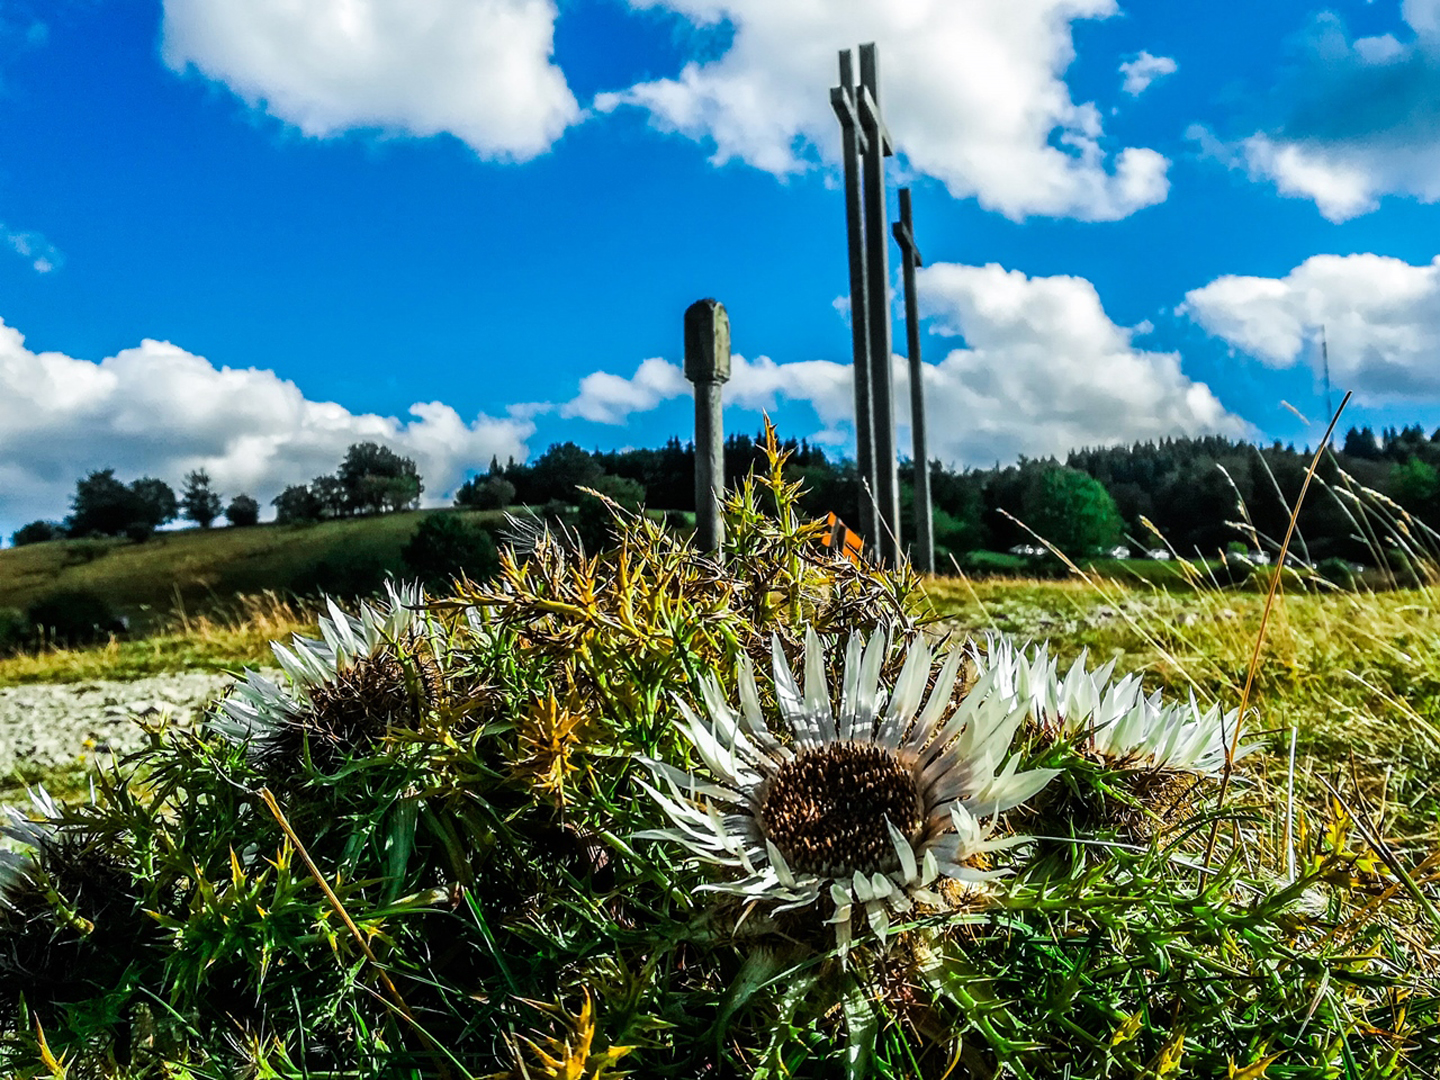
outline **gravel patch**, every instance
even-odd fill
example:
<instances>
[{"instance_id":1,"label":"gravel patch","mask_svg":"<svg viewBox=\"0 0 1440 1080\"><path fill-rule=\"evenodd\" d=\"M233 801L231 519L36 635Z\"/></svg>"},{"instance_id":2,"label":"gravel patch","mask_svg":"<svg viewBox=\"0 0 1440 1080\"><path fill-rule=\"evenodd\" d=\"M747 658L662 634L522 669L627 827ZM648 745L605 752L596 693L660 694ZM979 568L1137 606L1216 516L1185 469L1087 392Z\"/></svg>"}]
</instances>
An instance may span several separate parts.
<instances>
[{"instance_id":1,"label":"gravel patch","mask_svg":"<svg viewBox=\"0 0 1440 1080\"><path fill-rule=\"evenodd\" d=\"M37 684L0 689L0 778L19 766L49 770L128 754L145 746L147 737L135 719L154 719L166 712L178 725L191 726L204 715L204 708L232 681L228 675L211 672L182 672L121 682L98 681L64 684Z\"/></svg>"}]
</instances>

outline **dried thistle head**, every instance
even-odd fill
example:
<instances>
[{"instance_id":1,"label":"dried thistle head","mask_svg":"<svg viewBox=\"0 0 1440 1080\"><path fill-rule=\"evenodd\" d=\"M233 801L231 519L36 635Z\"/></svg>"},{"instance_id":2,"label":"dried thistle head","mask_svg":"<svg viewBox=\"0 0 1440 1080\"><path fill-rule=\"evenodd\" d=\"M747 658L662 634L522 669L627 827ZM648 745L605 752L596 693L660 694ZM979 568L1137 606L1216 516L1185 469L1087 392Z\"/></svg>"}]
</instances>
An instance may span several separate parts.
<instances>
[{"instance_id":1,"label":"dried thistle head","mask_svg":"<svg viewBox=\"0 0 1440 1080\"><path fill-rule=\"evenodd\" d=\"M546 793L558 803L564 803L566 781L577 767L573 757L583 748L589 717L573 689L566 697L563 706L553 691L535 702L519 719L517 725L518 743L511 769L512 775L537 791Z\"/></svg>"}]
</instances>

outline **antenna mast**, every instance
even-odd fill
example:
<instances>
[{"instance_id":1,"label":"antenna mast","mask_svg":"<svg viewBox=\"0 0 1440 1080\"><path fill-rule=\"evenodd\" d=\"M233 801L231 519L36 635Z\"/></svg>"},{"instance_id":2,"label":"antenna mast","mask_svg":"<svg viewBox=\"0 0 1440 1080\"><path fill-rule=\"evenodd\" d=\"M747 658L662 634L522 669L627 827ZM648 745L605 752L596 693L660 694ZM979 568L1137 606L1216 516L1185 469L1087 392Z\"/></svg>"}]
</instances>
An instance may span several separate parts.
<instances>
[{"instance_id":1,"label":"antenna mast","mask_svg":"<svg viewBox=\"0 0 1440 1080\"><path fill-rule=\"evenodd\" d=\"M1322 351L1324 386L1327 410L1327 416L1333 417L1334 413L1332 402L1330 374L1328 360L1328 346L1324 323L1321 327L1322 339Z\"/></svg>"}]
</instances>

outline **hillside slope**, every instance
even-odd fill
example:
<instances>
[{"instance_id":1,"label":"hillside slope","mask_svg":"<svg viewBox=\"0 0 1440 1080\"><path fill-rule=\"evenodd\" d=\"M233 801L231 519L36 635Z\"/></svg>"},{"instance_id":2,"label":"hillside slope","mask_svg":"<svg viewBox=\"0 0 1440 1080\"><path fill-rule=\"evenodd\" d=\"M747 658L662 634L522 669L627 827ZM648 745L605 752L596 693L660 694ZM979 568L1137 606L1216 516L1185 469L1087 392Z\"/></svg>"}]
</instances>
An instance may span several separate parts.
<instances>
[{"instance_id":1,"label":"hillside slope","mask_svg":"<svg viewBox=\"0 0 1440 1080\"><path fill-rule=\"evenodd\" d=\"M189 529L158 533L141 544L122 539L63 540L0 550L0 607L23 611L32 603L56 592L80 590L97 593L138 630L182 606L190 612L214 609L239 594L270 590L310 592L320 588L343 593L351 581L361 586L387 571L403 573L401 552L421 521L431 514L461 511L424 510L297 525L264 524L245 528ZM502 519L500 512L463 512L466 517L494 529Z\"/></svg>"}]
</instances>

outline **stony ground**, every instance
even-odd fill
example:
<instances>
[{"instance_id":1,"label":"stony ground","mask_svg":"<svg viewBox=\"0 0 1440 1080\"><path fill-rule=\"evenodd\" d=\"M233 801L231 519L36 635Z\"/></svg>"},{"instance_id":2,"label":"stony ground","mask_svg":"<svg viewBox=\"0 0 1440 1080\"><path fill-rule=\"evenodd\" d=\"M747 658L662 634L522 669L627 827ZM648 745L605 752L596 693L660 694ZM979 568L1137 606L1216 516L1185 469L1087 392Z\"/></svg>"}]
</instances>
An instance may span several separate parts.
<instances>
[{"instance_id":1,"label":"stony ground","mask_svg":"<svg viewBox=\"0 0 1440 1080\"><path fill-rule=\"evenodd\" d=\"M204 705L215 698L230 680L226 675L209 672L179 672L123 682L101 681L28 685L0 688L0 778L19 772L31 776L128 753L143 747L146 737L136 718L154 718L167 711L176 722L189 725L202 715Z\"/></svg>"}]
</instances>

